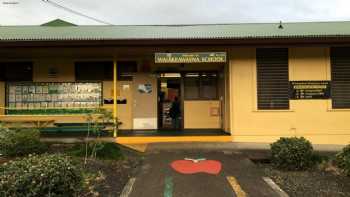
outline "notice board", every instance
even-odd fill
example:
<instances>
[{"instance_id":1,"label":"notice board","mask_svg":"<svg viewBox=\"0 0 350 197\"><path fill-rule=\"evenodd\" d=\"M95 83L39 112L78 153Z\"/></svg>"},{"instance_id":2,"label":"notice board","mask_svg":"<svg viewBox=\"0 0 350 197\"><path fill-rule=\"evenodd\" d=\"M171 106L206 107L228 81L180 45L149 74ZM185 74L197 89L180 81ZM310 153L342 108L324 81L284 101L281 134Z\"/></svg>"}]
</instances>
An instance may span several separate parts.
<instances>
[{"instance_id":1,"label":"notice board","mask_svg":"<svg viewBox=\"0 0 350 197\"><path fill-rule=\"evenodd\" d=\"M329 99L331 96L330 85L330 81L290 81L290 99Z\"/></svg>"},{"instance_id":2,"label":"notice board","mask_svg":"<svg viewBox=\"0 0 350 197\"><path fill-rule=\"evenodd\" d=\"M6 98L7 110L7 114L49 114L72 113L85 113L87 109L98 108L102 103L102 83L98 82L76 83L78 82L66 83L68 82L61 83L51 82L53 83L39 82L9 82L7 85Z\"/></svg>"}]
</instances>

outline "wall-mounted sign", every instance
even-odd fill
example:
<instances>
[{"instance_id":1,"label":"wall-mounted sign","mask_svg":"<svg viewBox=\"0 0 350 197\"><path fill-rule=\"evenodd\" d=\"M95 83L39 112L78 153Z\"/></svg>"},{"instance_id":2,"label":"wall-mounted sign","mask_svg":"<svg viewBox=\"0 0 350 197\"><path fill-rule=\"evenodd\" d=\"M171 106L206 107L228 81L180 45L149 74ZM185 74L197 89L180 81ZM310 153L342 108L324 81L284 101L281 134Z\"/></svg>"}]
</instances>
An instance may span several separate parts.
<instances>
[{"instance_id":1,"label":"wall-mounted sign","mask_svg":"<svg viewBox=\"0 0 350 197\"><path fill-rule=\"evenodd\" d=\"M201 52L197 53L155 53L155 63L213 63L226 62L226 52Z\"/></svg>"},{"instance_id":2,"label":"wall-mounted sign","mask_svg":"<svg viewBox=\"0 0 350 197\"><path fill-rule=\"evenodd\" d=\"M329 99L330 97L330 81L290 81L290 98L293 99Z\"/></svg>"},{"instance_id":3,"label":"wall-mounted sign","mask_svg":"<svg viewBox=\"0 0 350 197\"><path fill-rule=\"evenodd\" d=\"M210 116L219 116L220 115L220 111L219 107L210 107Z\"/></svg>"},{"instance_id":4,"label":"wall-mounted sign","mask_svg":"<svg viewBox=\"0 0 350 197\"><path fill-rule=\"evenodd\" d=\"M108 98L106 98L103 100L104 104L114 104L114 99Z\"/></svg>"},{"instance_id":5,"label":"wall-mounted sign","mask_svg":"<svg viewBox=\"0 0 350 197\"><path fill-rule=\"evenodd\" d=\"M138 87L138 92L141 93L149 94L152 93L152 85L150 84L139 84Z\"/></svg>"},{"instance_id":6,"label":"wall-mounted sign","mask_svg":"<svg viewBox=\"0 0 350 197\"><path fill-rule=\"evenodd\" d=\"M117 99L117 104L127 104L127 99L123 98L124 99ZM114 99L104 99L104 104L114 104Z\"/></svg>"}]
</instances>

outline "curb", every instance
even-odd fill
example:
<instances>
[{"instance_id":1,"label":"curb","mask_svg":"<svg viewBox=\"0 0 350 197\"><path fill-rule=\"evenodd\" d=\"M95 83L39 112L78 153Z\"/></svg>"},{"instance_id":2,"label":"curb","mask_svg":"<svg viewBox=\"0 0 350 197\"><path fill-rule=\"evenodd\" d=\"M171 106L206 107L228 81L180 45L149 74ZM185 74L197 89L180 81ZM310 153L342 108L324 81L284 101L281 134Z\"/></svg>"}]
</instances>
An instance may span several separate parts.
<instances>
[{"instance_id":1,"label":"curb","mask_svg":"<svg viewBox=\"0 0 350 197\"><path fill-rule=\"evenodd\" d=\"M133 186L136 180L136 178L132 177L132 179L131 177L126 185L125 185L121 194L120 197L128 197L130 194L133 188Z\"/></svg>"}]
</instances>

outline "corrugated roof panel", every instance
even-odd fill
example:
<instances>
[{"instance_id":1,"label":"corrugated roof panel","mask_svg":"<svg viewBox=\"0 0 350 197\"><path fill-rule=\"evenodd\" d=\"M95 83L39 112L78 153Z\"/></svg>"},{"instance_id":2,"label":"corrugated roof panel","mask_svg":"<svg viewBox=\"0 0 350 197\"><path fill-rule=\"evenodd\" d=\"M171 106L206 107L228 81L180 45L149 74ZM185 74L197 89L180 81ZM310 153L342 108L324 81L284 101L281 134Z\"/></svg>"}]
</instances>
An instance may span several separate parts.
<instances>
[{"instance_id":1,"label":"corrugated roof panel","mask_svg":"<svg viewBox=\"0 0 350 197\"><path fill-rule=\"evenodd\" d=\"M314 22L292 23L283 23L283 29L278 28L279 23L233 24L201 25L189 25L157 26L57 26L53 27L47 26L0 26L0 40L4 41L15 40L104 40L116 40L139 39L238 39L261 38L281 38L304 37L334 37L339 36L350 37L350 21L344 22Z\"/></svg>"}]
</instances>

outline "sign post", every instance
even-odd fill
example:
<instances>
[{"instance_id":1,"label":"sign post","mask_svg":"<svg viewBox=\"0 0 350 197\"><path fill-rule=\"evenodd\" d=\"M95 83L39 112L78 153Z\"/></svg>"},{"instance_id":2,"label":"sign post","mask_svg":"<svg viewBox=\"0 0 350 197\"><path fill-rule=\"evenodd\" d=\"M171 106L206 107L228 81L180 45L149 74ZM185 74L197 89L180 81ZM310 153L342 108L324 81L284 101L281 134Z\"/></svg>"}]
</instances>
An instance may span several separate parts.
<instances>
[{"instance_id":1,"label":"sign post","mask_svg":"<svg viewBox=\"0 0 350 197\"><path fill-rule=\"evenodd\" d=\"M114 98L113 107L113 112L114 128L113 137L117 137L118 120L117 119L117 63L116 59L114 59L113 66L113 100Z\"/></svg>"}]
</instances>

